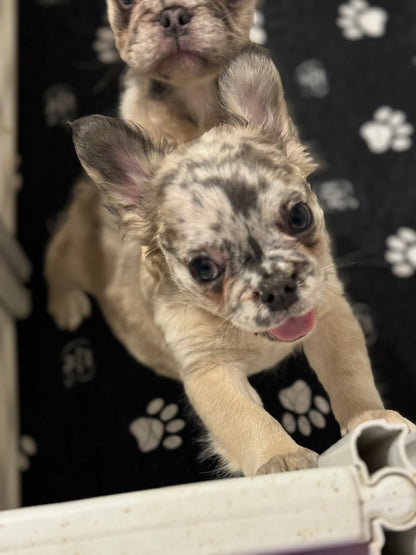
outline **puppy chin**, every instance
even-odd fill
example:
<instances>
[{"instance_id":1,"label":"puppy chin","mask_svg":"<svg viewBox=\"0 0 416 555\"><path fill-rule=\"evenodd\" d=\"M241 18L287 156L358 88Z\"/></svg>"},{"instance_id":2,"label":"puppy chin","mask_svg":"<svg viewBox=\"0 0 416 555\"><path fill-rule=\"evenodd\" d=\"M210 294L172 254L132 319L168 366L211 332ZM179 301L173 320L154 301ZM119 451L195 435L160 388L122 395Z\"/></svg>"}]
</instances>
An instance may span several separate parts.
<instances>
[{"instance_id":1,"label":"puppy chin","mask_svg":"<svg viewBox=\"0 0 416 555\"><path fill-rule=\"evenodd\" d=\"M164 81L172 83L175 82L183 82L189 80L195 80L195 78L207 76L218 72L219 67L210 63L207 59L194 53L189 51L180 50L171 53L160 62L153 73L153 76Z\"/></svg>"}]
</instances>

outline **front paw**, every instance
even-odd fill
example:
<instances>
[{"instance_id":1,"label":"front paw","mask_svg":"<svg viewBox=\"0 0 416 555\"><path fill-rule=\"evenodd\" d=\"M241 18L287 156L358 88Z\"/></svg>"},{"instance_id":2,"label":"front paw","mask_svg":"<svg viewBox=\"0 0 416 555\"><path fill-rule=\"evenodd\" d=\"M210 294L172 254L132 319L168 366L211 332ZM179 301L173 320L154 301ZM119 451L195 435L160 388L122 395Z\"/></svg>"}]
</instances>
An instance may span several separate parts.
<instances>
[{"instance_id":1,"label":"front paw","mask_svg":"<svg viewBox=\"0 0 416 555\"><path fill-rule=\"evenodd\" d=\"M410 433L416 430L416 426L412 422L401 416L398 412L391 410L383 409L378 410L373 410L365 411L353 418L349 421L346 427L341 429L341 432L343 436L350 432L360 424L363 422L379 419L384 419L387 423L398 424L396 423L406 424Z\"/></svg>"},{"instance_id":2,"label":"front paw","mask_svg":"<svg viewBox=\"0 0 416 555\"><path fill-rule=\"evenodd\" d=\"M259 475L275 473L313 468L317 466L318 458L318 454L306 448L299 448L298 450L280 455L277 455L271 458L268 462L264 464L257 470L256 475Z\"/></svg>"},{"instance_id":3,"label":"front paw","mask_svg":"<svg viewBox=\"0 0 416 555\"><path fill-rule=\"evenodd\" d=\"M62 330L74 331L79 327L83 320L91 315L91 303L87 295L81 289L72 289L67 291L51 294L48 303L48 311L54 320L57 327Z\"/></svg>"}]
</instances>

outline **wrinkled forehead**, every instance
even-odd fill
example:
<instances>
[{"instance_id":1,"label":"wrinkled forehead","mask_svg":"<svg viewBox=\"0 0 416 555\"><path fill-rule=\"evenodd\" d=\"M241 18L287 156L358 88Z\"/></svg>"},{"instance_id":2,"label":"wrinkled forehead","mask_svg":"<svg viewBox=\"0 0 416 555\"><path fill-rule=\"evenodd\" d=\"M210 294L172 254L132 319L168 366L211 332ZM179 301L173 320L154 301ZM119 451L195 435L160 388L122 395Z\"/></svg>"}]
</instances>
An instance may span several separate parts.
<instances>
[{"instance_id":1,"label":"wrinkled forehead","mask_svg":"<svg viewBox=\"0 0 416 555\"><path fill-rule=\"evenodd\" d=\"M163 175L163 196L160 221L164 222L161 234L175 244L175 250L182 250L191 247L196 249L202 245L217 245L222 241L237 242L247 239L253 232L276 222L282 207L292 199L307 201L310 190L299 170L288 161L283 152L270 143L246 137L231 136L227 138L212 133L190 146L183 155L172 159L172 168Z\"/></svg>"}]
</instances>

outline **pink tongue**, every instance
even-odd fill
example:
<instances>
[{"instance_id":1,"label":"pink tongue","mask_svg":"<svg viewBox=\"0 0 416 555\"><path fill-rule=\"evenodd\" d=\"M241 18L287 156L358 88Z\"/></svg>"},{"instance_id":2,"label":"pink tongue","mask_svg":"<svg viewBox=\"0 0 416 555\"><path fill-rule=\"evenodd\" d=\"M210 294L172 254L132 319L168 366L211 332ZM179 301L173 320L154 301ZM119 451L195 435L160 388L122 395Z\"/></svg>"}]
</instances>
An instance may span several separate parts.
<instances>
[{"instance_id":1,"label":"pink tongue","mask_svg":"<svg viewBox=\"0 0 416 555\"><path fill-rule=\"evenodd\" d=\"M277 338L282 341L288 342L293 341L307 334L313 328L315 320L315 311L313 310L302 316L289 318L279 327L269 330L270 333Z\"/></svg>"}]
</instances>

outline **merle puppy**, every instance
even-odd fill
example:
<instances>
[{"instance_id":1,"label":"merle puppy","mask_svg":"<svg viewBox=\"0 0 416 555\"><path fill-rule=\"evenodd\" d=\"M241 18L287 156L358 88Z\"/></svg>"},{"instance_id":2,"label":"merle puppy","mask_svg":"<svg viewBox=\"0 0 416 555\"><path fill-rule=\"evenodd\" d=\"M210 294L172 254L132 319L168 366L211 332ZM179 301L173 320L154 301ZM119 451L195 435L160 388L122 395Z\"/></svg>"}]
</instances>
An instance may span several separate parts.
<instances>
[{"instance_id":1,"label":"merle puppy","mask_svg":"<svg viewBox=\"0 0 416 555\"><path fill-rule=\"evenodd\" d=\"M333 262L323 214L306 178L315 166L304 149L289 118L279 75L268 55L258 48L248 47L229 63L219 81L219 94L225 120L194 141L175 148L153 140L141 127L129 122L101 116L84 117L73 124L73 138L80 161L98 188L85 190L75 198L69 210L67 230L50 286L58 321L70 317L72 325L80 321L89 302L85 292L96 297L112 330L134 357L159 372L182 381L190 401L207 428L213 446L228 469L250 475L315 466L318 455L296 444L279 423L263 409L261 400L246 378L251 374L273 366L301 347L330 396L333 411L344 434L366 419L383 418L391 422L405 421L398 413L384 409L374 383L363 335L346 299Z\"/></svg>"}]
</instances>

